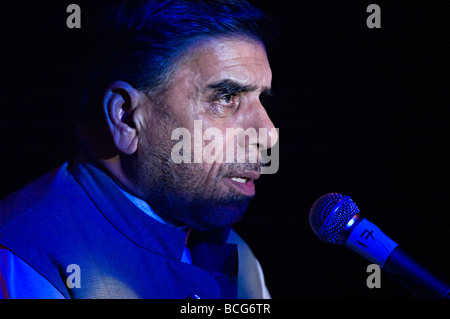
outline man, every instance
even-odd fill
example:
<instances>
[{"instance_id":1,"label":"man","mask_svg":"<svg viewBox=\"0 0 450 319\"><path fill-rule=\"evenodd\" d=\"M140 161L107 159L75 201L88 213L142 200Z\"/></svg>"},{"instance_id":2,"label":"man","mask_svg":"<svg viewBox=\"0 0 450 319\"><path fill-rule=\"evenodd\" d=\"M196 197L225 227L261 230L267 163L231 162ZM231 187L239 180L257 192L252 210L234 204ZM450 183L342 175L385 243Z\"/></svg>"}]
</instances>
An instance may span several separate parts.
<instances>
[{"instance_id":1,"label":"man","mask_svg":"<svg viewBox=\"0 0 450 319\"><path fill-rule=\"evenodd\" d=\"M271 148L277 141L277 133L261 102L262 97L270 92L271 72L264 47L261 26L263 14L243 1L219 1L124 1L102 7L99 25L91 36L93 46L86 49L90 55L84 75L84 93L77 116L77 126L81 144L80 156L6 198L0 203L1 291L4 298L269 298L260 266L247 244L229 227L241 218L255 192L254 183L261 173L261 158L250 162L250 154ZM181 127L192 133L200 122L203 134L208 128L214 128L218 139L222 138L224 147L215 147L208 160L175 161L176 155L195 157L195 147L207 148L207 140L195 138L190 148L173 151L179 141L172 133ZM259 134L249 137L225 134L229 128L256 129ZM230 160L226 148L230 145L234 159ZM235 155L243 151L245 162Z\"/></svg>"}]
</instances>

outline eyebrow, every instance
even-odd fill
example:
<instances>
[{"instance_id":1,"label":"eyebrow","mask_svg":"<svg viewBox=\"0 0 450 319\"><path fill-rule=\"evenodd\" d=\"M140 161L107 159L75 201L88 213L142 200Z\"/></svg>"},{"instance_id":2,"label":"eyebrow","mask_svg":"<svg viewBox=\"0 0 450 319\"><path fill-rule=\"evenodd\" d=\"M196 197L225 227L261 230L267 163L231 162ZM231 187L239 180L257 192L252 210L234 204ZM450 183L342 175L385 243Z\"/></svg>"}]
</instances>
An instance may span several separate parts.
<instances>
[{"instance_id":1,"label":"eyebrow","mask_svg":"<svg viewBox=\"0 0 450 319\"><path fill-rule=\"evenodd\" d=\"M227 79L222 80L222 81L208 85L207 88L213 90L219 94L230 94L230 95L248 92L256 91L259 87L252 85L244 85L240 83L233 80ZM267 95L272 95L272 92L270 88L266 88L262 90L262 94Z\"/></svg>"}]
</instances>

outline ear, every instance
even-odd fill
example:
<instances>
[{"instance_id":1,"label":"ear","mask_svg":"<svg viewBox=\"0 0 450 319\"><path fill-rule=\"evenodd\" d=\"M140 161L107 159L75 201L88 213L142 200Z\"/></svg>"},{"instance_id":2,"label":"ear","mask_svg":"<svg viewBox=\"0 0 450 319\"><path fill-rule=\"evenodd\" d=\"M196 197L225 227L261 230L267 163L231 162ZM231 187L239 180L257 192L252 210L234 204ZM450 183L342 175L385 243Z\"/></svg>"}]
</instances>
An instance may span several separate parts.
<instances>
[{"instance_id":1,"label":"ear","mask_svg":"<svg viewBox=\"0 0 450 319\"><path fill-rule=\"evenodd\" d=\"M140 97L140 92L128 83L121 81L116 81L109 86L105 92L103 102L103 106L109 129L112 135L114 143L120 151L126 154L132 154L137 150L138 142L138 133L134 122L133 115L136 109L139 105Z\"/></svg>"}]
</instances>

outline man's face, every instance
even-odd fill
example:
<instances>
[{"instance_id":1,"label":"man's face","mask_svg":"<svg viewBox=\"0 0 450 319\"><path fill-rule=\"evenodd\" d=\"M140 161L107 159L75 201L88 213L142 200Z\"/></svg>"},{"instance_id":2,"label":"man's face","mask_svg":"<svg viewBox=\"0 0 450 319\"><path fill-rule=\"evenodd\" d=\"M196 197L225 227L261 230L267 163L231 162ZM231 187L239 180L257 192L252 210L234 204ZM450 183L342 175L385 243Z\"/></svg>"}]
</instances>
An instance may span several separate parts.
<instances>
[{"instance_id":1,"label":"man's face","mask_svg":"<svg viewBox=\"0 0 450 319\"><path fill-rule=\"evenodd\" d=\"M164 93L156 99L149 95L144 111L144 118L138 150L135 155L134 172L134 181L143 196L157 213L166 218L188 224L197 229L208 230L229 225L239 220L247 208L249 201L255 194L254 180L260 176L260 162L252 163L248 161L250 150L268 149L276 143L276 131L260 101L261 96L270 91L271 81L271 72L264 46L257 41L237 38L203 40L181 58L177 69ZM170 153L177 141L171 140L171 133L178 128L186 128L192 135L191 154L194 154L194 121L201 123L202 133L209 128L217 128L222 134L224 147L215 149L212 155L216 160L211 163L204 160L199 163L174 163ZM263 133L253 138L226 136L227 129L242 128L245 132L248 128L261 129ZM231 143L234 154L243 150L248 160L244 163L225 157L226 149ZM200 145L204 148L211 140L203 140Z\"/></svg>"}]
</instances>

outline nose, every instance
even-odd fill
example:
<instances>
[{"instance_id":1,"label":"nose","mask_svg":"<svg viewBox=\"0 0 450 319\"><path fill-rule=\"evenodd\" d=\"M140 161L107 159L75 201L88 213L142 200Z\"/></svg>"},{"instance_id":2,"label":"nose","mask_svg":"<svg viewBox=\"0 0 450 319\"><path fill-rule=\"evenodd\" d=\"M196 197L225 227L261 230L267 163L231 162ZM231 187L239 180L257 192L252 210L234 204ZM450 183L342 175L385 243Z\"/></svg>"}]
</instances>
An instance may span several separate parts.
<instances>
[{"instance_id":1,"label":"nose","mask_svg":"<svg viewBox=\"0 0 450 319\"><path fill-rule=\"evenodd\" d=\"M278 136L279 138L278 132L268 114L266 110L260 102L252 118L252 126L256 129L258 133L256 142L258 147L259 151L266 150L272 148L278 141Z\"/></svg>"},{"instance_id":2,"label":"nose","mask_svg":"<svg viewBox=\"0 0 450 319\"><path fill-rule=\"evenodd\" d=\"M239 150L245 150L246 156L250 162L262 161L267 162L261 158L267 156L267 150L275 146L278 141L278 132L262 104L259 100L251 105L245 115L245 123L243 128L240 132L238 140ZM244 154L238 152L237 156L240 161L244 161Z\"/></svg>"}]
</instances>

